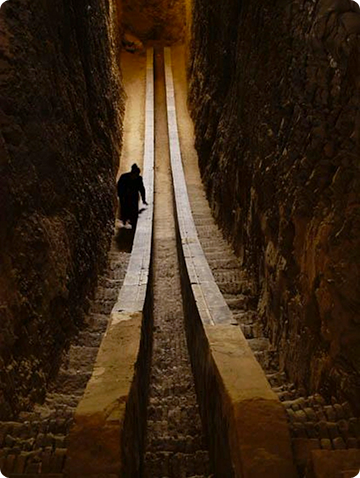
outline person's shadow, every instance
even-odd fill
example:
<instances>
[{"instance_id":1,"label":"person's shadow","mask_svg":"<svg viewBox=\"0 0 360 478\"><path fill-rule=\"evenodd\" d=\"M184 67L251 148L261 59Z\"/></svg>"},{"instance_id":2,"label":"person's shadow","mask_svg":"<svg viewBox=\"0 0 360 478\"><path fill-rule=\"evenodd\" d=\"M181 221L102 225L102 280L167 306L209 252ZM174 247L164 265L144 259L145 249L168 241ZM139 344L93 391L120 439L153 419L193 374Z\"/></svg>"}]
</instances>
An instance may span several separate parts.
<instances>
[{"instance_id":1,"label":"person's shadow","mask_svg":"<svg viewBox=\"0 0 360 478\"><path fill-rule=\"evenodd\" d=\"M131 229L129 229L123 226L120 226L120 221L116 226L116 232L115 239L118 251L121 252L126 252L131 253L132 249L133 242L136 229L136 226ZM139 215L147 209L144 207L138 210Z\"/></svg>"},{"instance_id":2,"label":"person's shadow","mask_svg":"<svg viewBox=\"0 0 360 478\"><path fill-rule=\"evenodd\" d=\"M126 252L131 253L132 249L133 241L135 233L135 229L128 229L124 227L118 227L117 230L115 237L117 248L119 252Z\"/></svg>"}]
</instances>

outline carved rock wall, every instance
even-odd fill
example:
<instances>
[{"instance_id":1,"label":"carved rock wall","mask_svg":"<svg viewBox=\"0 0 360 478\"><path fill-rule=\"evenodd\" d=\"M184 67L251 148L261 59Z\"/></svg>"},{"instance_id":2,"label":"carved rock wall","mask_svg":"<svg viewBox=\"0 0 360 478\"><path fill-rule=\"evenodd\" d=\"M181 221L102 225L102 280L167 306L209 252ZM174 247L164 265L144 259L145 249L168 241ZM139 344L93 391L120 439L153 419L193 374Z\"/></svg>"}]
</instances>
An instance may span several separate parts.
<instances>
[{"instance_id":1,"label":"carved rock wall","mask_svg":"<svg viewBox=\"0 0 360 478\"><path fill-rule=\"evenodd\" d=\"M120 150L123 97L116 57L120 39L120 10L113 0L11 0L3 5L0 12L0 119L1 125L0 148L0 419L7 418L43 396L48 379L56 371L57 361L68 339L75 331L80 322L88 294L93 290L98 272L103 267L114 220L114 180Z\"/></svg>"},{"instance_id":2,"label":"carved rock wall","mask_svg":"<svg viewBox=\"0 0 360 478\"><path fill-rule=\"evenodd\" d=\"M143 41L153 40L168 43L172 43L180 41L184 38L186 17L185 8L185 0L122 0L123 8L123 18L124 28L137 36Z\"/></svg>"},{"instance_id":3,"label":"carved rock wall","mask_svg":"<svg viewBox=\"0 0 360 478\"><path fill-rule=\"evenodd\" d=\"M214 0L194 0L190 70L190 103L196 131L196 142L202 175L215 216L258 285L260 311L273 342L278 348L284 368L299 387L348 398L359 411L360 375L360 130L359 89L360 85L360 8L351 0L257 1L227 1L224 5Z\"/></svg>"}]
</instances>

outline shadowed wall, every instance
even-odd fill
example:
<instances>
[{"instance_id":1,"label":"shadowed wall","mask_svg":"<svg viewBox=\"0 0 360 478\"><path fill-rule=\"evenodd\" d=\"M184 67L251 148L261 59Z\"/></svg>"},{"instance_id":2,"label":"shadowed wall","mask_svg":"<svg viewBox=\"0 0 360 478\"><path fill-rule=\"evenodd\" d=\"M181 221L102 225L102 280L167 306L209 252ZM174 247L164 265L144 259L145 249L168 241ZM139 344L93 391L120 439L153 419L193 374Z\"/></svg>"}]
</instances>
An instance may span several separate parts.
<instances>
[{"instance_id":1,"label":"shadowed wall","mask_svg":"<svg viewBox=\"0 0 360 478\"><path fill-rule=\"evenodd\" d=\"M114 217L114 180L121 142L121 125L123 98L116 58L120 32L120 11L112 0L69 1L11 0L3 5L0 12L1 89L0 94L0 378L0 419L7 418L43 396L47 380L55 372L62 349L81 321L86 296L93 290L97 275L104 265Z\"/></svg>"},{"instance_id":2,"label":"shadowed wall","mask_svg":"<svg viewBox=\"0 0 360 478\"><path fill-rule=\"evenodd\" d=\"M358 409L360 388L360 203L359 143L360 123L359 97L360 75L359 52L360 8L351 0L285 1L228 1L224 5L212 0L194 0L192 52L190 66L190 104L196 128L196 144L203 178L215 216L258 285L259 309L273 342L279 350L281 360L290 377L300 387L348 398Z\"/></svg>"}]
</instances>

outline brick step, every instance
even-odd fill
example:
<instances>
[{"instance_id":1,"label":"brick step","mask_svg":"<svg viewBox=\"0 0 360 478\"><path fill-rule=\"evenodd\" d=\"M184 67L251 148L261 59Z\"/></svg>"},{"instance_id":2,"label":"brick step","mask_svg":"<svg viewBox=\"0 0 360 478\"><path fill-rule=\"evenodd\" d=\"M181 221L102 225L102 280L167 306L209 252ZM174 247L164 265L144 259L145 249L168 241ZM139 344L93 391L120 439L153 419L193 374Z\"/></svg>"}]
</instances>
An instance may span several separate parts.
<instances>
[{"instance_id":1,"label":"brick step","mask_svg":"<svg viewBox=\"0 0 360 478\"><path fill-rule=\"evenodd\" d=\"M259 338L259 339L263 338L263 334L262 325L261 323L253 323L253 322L250 324L246 324L240 323L241 328L245 337L248 339L255 339Z\"/></svg>"},{"instance_id":2,"label":"brick step","mask_svg":"<svg viewBox=\"0 0 360 478\"><path fill-rule=\"evenodd\" d=\"M91 371L83 372L79 372L73 369L70 369L65 371L61 369L58 375L56 383L56 390L66 389L69 394L76 395L82 395L88 381L91 377L92 373Z\"/></svg>"},{"instance_id":3,"label":"brick step","mask_svg":"<svg viewBox=\"0 0 360 478\"><path fill-rule=\"evenodd\" d=\"M184 397L169 395L165 397L151 396L149 402L149 406L152 407L175 408L173 407L179 406L182 408L193 408L193 403L197 403L197 398L195 393L193 394L188 394Z\"/></svg>"},{"instance_id":4,"label":"brick step","mask_svg":"<svg viewBox=\"0 0 360 478\"><path fill-rule=\"evenodd\" d=\"M337 421L327 421L323 412L319 414L319 410L308 408L300 409L295 411L290 408L286 409L290 424L291 433L294 439L299 441L300 445L302 439L310 439L317 440L320 444L318 448L329 450L355 449L360 448L360 440L359 419L355 417L348 419L340 419ZM316 443L314 441L309 443Z\"/></svg>"},{"instance_id":5,"label":"brick step","mask_svg":"<svg viewBox=\"0 0 360 478\"><path fill-rule=\"evenodd\" d=\"M62 473L66 455L66 449L59 448L54 451L43 452L42 450L35 450L28 452L22 452L18 454L13 454L9 452L6 457L2 457L0 460L0 467L5 476L13 476L25 474L27 476L31 474L39 475L43 476L45 474L60 474Z\"/></svg>"},{"instance_id":6,"label":"brick step","mask_svg":"<svg viewBox=\"0 0 360 478\"><path fill-rule=\"evenodd\" d=\"M93 333L97 332L104 333L106 329L107 325L109 321L109 314L93 313L89 313L86 317L84 321L85 325L85 327L84 331L90 331Z\"/></svg>"},{"instance_id":7,"label":"brick step","mask_svg":"<svg viewBox=\"0 0 360 478\"><path fill-rule=\"evenodd\" d=\"M242 294L244 290L243 285L241 282L231 281L221 282L216 280L216 282L222 294L235 295Z\"/></svg>"},{"instance_id":8,"label":"brick step","mask_svg":"<svg viewBox=\"0 0 360 478\"><path fill-rule=\"evenodd\" d=\"M195 453L191 454L166 452L166 451L154 453L147 451L145 460L147 465L144 476L146 477L159 476L165 476L169 478L174 478L180 476L200 476L209 474L209 457L207 451L199 450Z\"/></svg>"},{"instance_id":9,"label":"brick step","mask_svg":"<svg viewBox=\"0 0 360 478\"><path fill-rule=\"evenodd\" d=\"M123 281L123 279L115 279L111 278L108 276L101 276L98 281L98 285L103 288L106 289L114 289L118 291L120 288Z\"/></svg>"},{"instance_id":10,"label":"brick step","mask_svg":"<svg viewBox=\"0 0 360 478\"><path fill-rule=\"evenodd\" d=\"M229 308L233 311L248 310L249 306L249 297L243 294L223 294L225 300Z\"/></svg>"},{"instance_id":11,"label":"brick step","mask_svg":"<svg viewBox=\"0 0 360 478\"><path fill-rule=\"evenodd\" d=\"M127 263L125 268L123 265L124 264L121 264L119 265L110 271L108 276L110 280L117 280L123 282L126 272L127 267Z\"/></svg>"},{"instance_id":12,"label":"brick step","mask_svg":"<svg viewBox=\"0 0 360 478\"><path fill-rule=\"evenodd\" d=\"M156 439L164 437L170 438L170 434L171 432L174 436L178 436L178 426L179 420L174 419L164 420L165 421L153 420L148 420L148 428L152 427L151 428L152 432L152 436L156 437ZM196 409L195 412L190 416L181 416L182 421L182 425L184 428L184 433L188 436L192 437L196 436L201 428L201 420ZM170 409L169 412L173 412Z\"/></svg>"},{"instance_id":13,"label":"brick step","mask_svg":"<svg viewBox=\"0 0 360 478\"><path fill-rule=\"evenodd\" d=\"M243 276L239 270L232 268L225 269L222 267L223 268L218 268L216 269L212 267L214 277L218 285L220 284L235 283L239 284L239 286L247 282L245 281Z\"/></svg>"},{"instance_id":14,"label":"brick step","mask_svg":"<svg viewBox=\"0 0 360 478\"><path fill-rule=\"evenodd\" d=\"M199 236L202 237L208 237L212 238L214 235L215 234L219 232L219 230L217 226L213 224L209 224L209 222L201 224L196 224L196 227L198 231Z\"/></svg>"},{"instance_id":15,"label":"brick step","mask_svg":"<svg viewBox=\"0 0 360 478\"><path fill-rule=\"evenodd\" d=\"M242 326L246 325L259 327L262 331L263 326L262 322L256 312L251 310L237 309L233 309L232 312L234 319Z\"/></svg>"},{"instance_id":16,"label":"brick step","mask_svg":"<svg viewBox=\"0 0 360 478\"><path fill-rule=\"evenodd\" d=\"M91 302L90 307L90 313L97 314L102 314L109 315L116 301L116 297L109 299L101 299Z\"/></svg>"},{"instance_id":17,"label":"brick step","mask_svg":"<svg viewBox=\"0 0 360 478\"><path fill-rule=\"evenodd\" d=\"M162 383L155 384L153 383L150 390L153 397L159 397L170 398L174 395L178 394L179 395L187 395L189 391L188 384L184 385L178 384L173 384L169 385ZM196 400L193 402L196 403ZM149 379L152 380L152 378Z\"/></svg>"},{"instance_id":18,"label":"brick step","mask_svg":"<svg viewBox=\"0 0 360 478\"><path fill-rule=\"evenodd\" d=\"M227 258L227 254L223 247L218 245L218 243L214 241L214 244L211 246L203 247L203 251L211 268L213 263L218 264L219 266L228 264L231 259ZM201 241L201 245L202 243L204 241Z\"/></svg>"},{"instance_id":19,"label":"brick step","mask_svg":"<svg viewBox=\"0 0 360 478\"><path fill-rule=\"evenodd\" d=\"M48 393L45 400L45 404L51 408L63 407L70 408L76 408L79 400L79 394L74 394L57 392L53 391Z\"/></svg>"},{"instance_id":20,"label":"brick step","mask_svg":"<svg viewBox=\"0 0 360 478\"><path fill-rule=\"evenodd\" d=\"M96 294L95 293L94 303L98 303L97 302L101 303L104 301L116 301L116 300L118 293L118 287L105 287L99 286L101 287L97 287Z\"/></svg>"},{"instance_id":21,"label":"brick step","mask_svg":"<svg viewBox=\"0 0 360 478\"><path fill-rule=\"evenodd\" d=\"M254 351L254 354L256 358L266 373L274 373L278 372L279 368L278 361L278 355L277 351L273 350L268 350L264 351Z\"/></svg>"},{"instance_id":22,"label":"brick step","mask_svg":"<svg viewBox=\"0 0 360 478\"><path fill-rule=\"evenodd\" d=\"M148 410L148 419L154 421L163 421L168 420L168 416L169 410L174 410L177 406L181 410L181 414L189 416L194 408L193 404L187 406L181 405L174 405L170 403L168 404L163 404L159 406L149 405Z\"/></svg>"},{"instance_id":23,"label":"brick step","mask_svg":"<svg viewBox=\"0 0 360 478\"><path fill-rule=\"evenodd\" d=\"M7 434L13 437L24 437L33 436L39 432L44 433L49 432L59 434L63 433L68 427L71 421L70 417L64 417L64 413L62 413L57 417L57 411L48 411L46 418L39 413L31 412L25 412L21 413L17 422L0 422L0 444Z\"/></svg>"},{"instance_id":24,"label":"brick step","mask_svg":"<svg viewBox=\"0 0 360 478\"><path fill-rule=\"evenodd\" d=\"M266 375L267 379L272 387L277 387L282 385L286 380L286 374L283 372L280 371L275 373L269 374Z\"/></svg>"},{"instance_id":25,"label":"brick step","mask_svg":"<svg viewBox=\"0 0 360 478\"><path fill-rule=\"evenodd\" d=\"M65 434L55 434L51 432L38 432L37 436L31 435L29 432L29 435L22 435L17 437L10 434L7 434L3 442L5 448L0 451L8 450L10 455L12 450L16 450L16 452L28 452L37 451L41 452L42 448L46 447L61 448L65 448L67 445L66 441L67 441Z\"/></svg>"},{"instance_id":26,"label":"brick step","mask_svg":"<svg viewBox=\"0 0 360 478\"><path fill-rule=\"evenodd\" d=\"M87 330L83 330L85 331L80 332L74 340L74 344L78 346L82 346L97 347L97 349L100 345L102 340L103 334L102 332L92 332Z\"/></svg>"},{"instance_id":27,"label":"brick step","mask_svg":"<svg viewBox=\"0 0 360 478\"><path fill-rule=\"evenodd\" d=\"M252 338L248 339L248 343L253 352L268 352L268 351L272 352L271 347L270 341L266 338L262 337L258 338Z\"/></svg>"},{"instance_id":28,"label":"brick step","mask_svg":"<svg viewBox=\"0 0 360 478\"><path fill-rule=\"evenodd\" d=\"M165 451L180 452L188 454L191 454L204 447L204 445L202 437L189 435L185 436L169 436L164 435L152 438L147 447L153 452L160 451Z\"/></svg>"},{"instance_id":29,"label":"brick step","mask_svg":"<svg viewBox=\"0 0 360 478\"><path fill-rule=\"evenodd\" d=\"M98 351L97 347L86 346L72 345L69 349L66 359L62 365L61 370L72 369L86 372L90 368L92 370Z\"/></svg>"}]
</instances>

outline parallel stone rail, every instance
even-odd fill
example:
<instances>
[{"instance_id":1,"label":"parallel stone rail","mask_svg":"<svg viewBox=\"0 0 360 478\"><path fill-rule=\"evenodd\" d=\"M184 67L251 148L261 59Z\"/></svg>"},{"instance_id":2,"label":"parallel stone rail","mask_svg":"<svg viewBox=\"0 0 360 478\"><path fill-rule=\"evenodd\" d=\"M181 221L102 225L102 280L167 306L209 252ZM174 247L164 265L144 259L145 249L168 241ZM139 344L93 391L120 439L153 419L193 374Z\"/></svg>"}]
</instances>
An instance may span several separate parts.
<instances>
[{"instance_id":1,"label":"parallel stone rail","mask_svg":"<svg viewBox=\"0 0 360 478\"><path fill-rule=\"evenodd\" d=\"M192 217L182 165L178 134L173 82L171 66L171 50L165 48L165 69L168 121L171 161L176 205L180 263L183 265L183 286L184 302L187 314L188 340L202 416L208 430L210 451L216 476L223 477L285 477L289 478L297 476L293 464L287 419L280 401L271 389L262 369L254 356L240 328L235 321L213 277L201 247Z\"/></svg>"},{"instance_id":2,"label":"parallel stone rail","mask_svg":"<svg viewBox=\"0 0 360 478\"><path fill-rule=\"evenodd\" d=\"M140 457L142 453L146 399L146 394L151 335L151 321L142 319L148 312L152 294L147 294L149 286L152 237L154 177L154 115L153 48L147 50L145 142L144 152L143 175L149 205L139 216L130 260L125 279L115 305L112 310L109 325L100 347L93 373L82 399L75 413L75 424L70 434L65 476L77 478L96 476L118 476L121 469L126 467L128 476L139 476Z\"/></svg>"}]
</instances>

